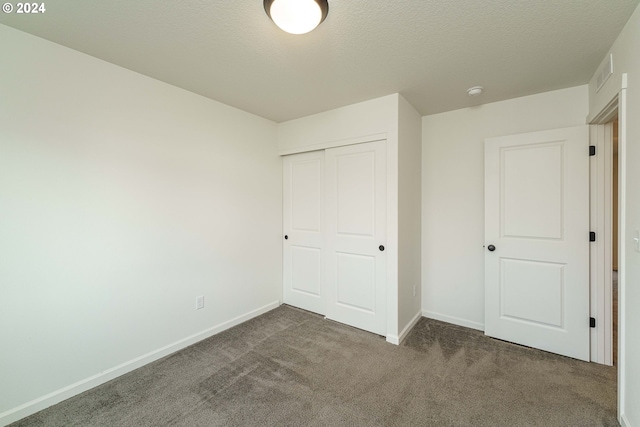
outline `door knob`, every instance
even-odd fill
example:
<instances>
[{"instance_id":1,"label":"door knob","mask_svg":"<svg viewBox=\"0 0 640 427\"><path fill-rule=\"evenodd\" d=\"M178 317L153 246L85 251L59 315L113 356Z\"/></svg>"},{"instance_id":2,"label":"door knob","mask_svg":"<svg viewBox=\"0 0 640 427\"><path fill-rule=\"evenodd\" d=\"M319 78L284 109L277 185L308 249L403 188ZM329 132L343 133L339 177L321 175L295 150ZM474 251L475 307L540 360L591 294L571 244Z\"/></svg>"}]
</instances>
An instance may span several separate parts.
<instances>
[{"instance_id":1,"label":"door knob","mask_svg":"<svg viewBox=\"0 0 640 427\"><path fill-rule=\"evenodd\" d=\"M385 249L386 248L382 245L380 245L379 248L380 251L384 251Z\"/></svg>"},{"instance_id":2,"label":"door knob","mask_svg":"<svg viewBox=\"0 0 640 427\"><path fill-rule=\"evenodd\" d=\"M288 240L288 235L285 235L284 238L286 240Z\"/></svg>"},{"instance_id":3,"label":"door knob","mask_svg":"<svg viewBox=\"0 0 640 427\"><path fill-rule=\"evenodd\" d=\"M488 245L487 249L492 252L495 251L496 247L493 245Z\"/></svg>"}]
</instances>

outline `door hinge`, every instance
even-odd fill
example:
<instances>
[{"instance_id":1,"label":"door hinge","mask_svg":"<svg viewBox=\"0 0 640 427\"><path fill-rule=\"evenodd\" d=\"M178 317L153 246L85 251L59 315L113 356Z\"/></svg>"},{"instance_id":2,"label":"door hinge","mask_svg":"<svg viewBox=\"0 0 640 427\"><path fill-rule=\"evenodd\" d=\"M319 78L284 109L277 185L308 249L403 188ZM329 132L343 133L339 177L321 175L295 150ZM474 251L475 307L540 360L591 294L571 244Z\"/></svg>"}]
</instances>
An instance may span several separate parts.
<instances>
[{"instance_id":1,"label":"door hinge","mask_svg":"<svg viewBox=\"0 0 640 427\"><path fill-rule=\"evenodd\" d=\"M590 317L590 328L595 328L596 326L596 319L594 317Z\"/></svg>"},{"instance_id":2,"label":"door hinge","mask_svg":"<svg viewBox=\"0 0 640 427\"><path fill-rule=\"evenodd\" d=\"M596 154L596 146L592 145L590 146L589 147L589 155L591 156L595 156Z\"/></svg>"},{"instance_id":3,"label":"door hinge","mask_svg":"<svg viewBox=\"0 0 640 427\"><path fill-rule=\"evenodd\" d=\"M596 240L596 233L594 232L590 232L589 237L590 242L595 242Z\"/></svg>"}]
</instances>

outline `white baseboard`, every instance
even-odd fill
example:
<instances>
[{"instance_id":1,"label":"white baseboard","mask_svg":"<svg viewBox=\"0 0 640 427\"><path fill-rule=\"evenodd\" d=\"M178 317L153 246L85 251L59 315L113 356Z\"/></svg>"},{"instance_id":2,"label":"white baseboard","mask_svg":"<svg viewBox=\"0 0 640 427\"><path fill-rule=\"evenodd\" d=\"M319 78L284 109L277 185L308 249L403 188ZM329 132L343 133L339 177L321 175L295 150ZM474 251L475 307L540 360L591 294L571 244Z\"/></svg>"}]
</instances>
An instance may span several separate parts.
<instances>
[{"instance_id":1,"label":"white baseboard","mask_svg":"<svg viewBox=\"0 0 640 427\"><path fill-rule=\"evenodd\" d=\"M4 426L35 413L46 408L111 380L191 345L274 309L281 305L278 300L262 307L180 340L109 369L21 405L0 414L0 426Z\"/></svg>"},{"instance_id":2,"label":"white baseboard","mask_svg":"<svg viewBox=\"0 0 640 427\"><path fill-rule=\"evenodd\" d=\"M388 334L386 337L386 341L391 344L398 345L400 344L400 341L399 336L391 334Z\"/></svg>"},{"instance_id":3,"label":"white baseboard","mask_svg":"<svg viewBox=\"0 0 640 427\"><path fill-rule=\"evenodd\" d=\"M621 414L620 418L619 422L620 420L621 427L632 427L632 425L631 423L626 416L626 414Z\"/></svg>"},{"instance_id":4,"label":"white baseboard","mask_svg":"<svg viewBox=\"0 0 640 427\"><path fill-rule=\"evenodd\" d=\"M386 338L386 341L392 344L398 345L402 342L417 323L422 317L422 313L418 312L414 317L405 327L400 333L399 336L388 334Z\"/></svg>"},{"instance_id":5,"label":"white baseboard","mask_svg":"<svg viewBox=\"0 0 640 427\"><path fill-rule=\"evenodd\" d=\"M484 324L477 322L452 316L442 314L434 312L424 310L422 313L423 316L429 318L449 323L478 330L484 331Z\"/></svg>"}]
</instances>

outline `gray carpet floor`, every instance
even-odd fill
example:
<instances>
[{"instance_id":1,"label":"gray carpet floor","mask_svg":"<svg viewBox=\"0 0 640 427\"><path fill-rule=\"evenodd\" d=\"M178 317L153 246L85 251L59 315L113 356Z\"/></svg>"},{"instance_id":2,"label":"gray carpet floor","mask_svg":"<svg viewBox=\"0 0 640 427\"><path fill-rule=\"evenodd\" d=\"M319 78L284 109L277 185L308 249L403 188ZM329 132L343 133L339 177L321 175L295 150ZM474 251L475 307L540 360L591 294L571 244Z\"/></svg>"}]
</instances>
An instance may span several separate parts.
<instances>
[{"instance_id":1,"label":"gray carpet floor","mask_svg":"<svg viewBox=\"0 0 640 427\"><path fill-rule=\"evenodd\" d=\"M324 319L320 316L287 306L283 306L270 312L17 422L14 426L153 426L169 425L192 426L616 426L616 368L583 362L488 338L481 332L422 318L401 346L388 345L381 337Z\"/></svg>"}]
</instances>

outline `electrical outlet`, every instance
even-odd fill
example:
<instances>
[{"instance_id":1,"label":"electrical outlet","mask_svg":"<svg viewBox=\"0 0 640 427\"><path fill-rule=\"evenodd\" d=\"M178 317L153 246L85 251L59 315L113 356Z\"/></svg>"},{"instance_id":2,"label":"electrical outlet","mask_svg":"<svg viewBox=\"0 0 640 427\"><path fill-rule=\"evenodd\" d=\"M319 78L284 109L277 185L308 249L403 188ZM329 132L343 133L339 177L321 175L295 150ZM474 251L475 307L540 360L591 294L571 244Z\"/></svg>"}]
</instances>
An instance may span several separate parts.
<instances>
[{"instance_id":1,"label":"electrical outlet","mask_svg":"<svg viewBox=\"0 0 640 427\"><path fill-rule=\"evenodd\" d=\"M196 299L196 310L203 309L204 307L204 296L198 296Z\"/></svg>"}]
</instances>

